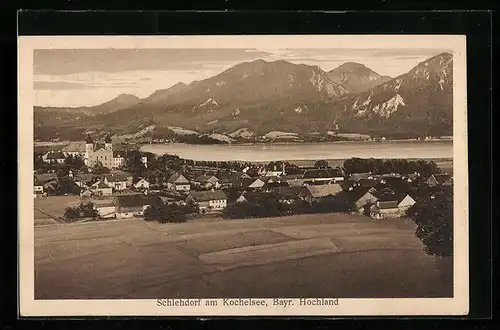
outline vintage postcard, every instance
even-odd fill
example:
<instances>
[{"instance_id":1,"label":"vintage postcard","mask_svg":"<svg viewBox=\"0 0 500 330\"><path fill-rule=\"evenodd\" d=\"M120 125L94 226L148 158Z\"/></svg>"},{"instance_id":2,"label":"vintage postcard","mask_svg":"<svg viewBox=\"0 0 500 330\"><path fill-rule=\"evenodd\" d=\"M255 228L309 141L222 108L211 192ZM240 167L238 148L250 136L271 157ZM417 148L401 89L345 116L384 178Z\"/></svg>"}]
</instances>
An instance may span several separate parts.
<instances>
[{"instance_id":1,"label":"vintage postcard","mask_svg":"<svg viewBox=\"0 0 500 330\"><path fill-rule=\"evenodd\" d=\"M322 316L467 315L469 307L466 57L466 37L461 35L236 35L226 36L19 36L19 298L21 316Z\"/></svg>"}]
</instances>

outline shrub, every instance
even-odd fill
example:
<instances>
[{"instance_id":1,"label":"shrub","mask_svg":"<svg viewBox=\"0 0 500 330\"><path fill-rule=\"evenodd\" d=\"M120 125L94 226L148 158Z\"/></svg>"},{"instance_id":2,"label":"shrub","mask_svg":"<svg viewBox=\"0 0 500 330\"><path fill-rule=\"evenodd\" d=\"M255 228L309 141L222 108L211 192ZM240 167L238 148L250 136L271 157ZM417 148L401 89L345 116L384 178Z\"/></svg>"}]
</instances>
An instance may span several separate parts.
<instances>
[{"instance_id":1,"label":"shrub","mask_svg":"<svg viewBox=\"0 0 500 330\"><path fill-rule=\"evenodd\" d=\"M153 204L147 208L144 212L144 217L145 221L157 221L160 223L178 223L187 221L186 214L192 212L191 208L186 206L182 206L174 204L166 205L157 204Z\"/></svg>"},{"instance_id":2,"label":"shrub","mask_svg":"<svg viewBox=\"0 0 500 330\"><path fill-rule=\"evenodd\" d=\"M78 207L67 207L65 210L65 211L64 215L67 220L72 220L76 219L80 217L80 208Z\"/></svg>"},{"instance_id":3,"label":"shrub","mask_svg":"<svg viewBox=\"0 0 500 330\"><path fill-rule=\"evenodd\" d=\"M81 203L79 207L81 215L84 217L90 217L95 219L99 217L98 211L94 208L94 204L90 202L86 203Z\"/></svg>"}]
</instances>

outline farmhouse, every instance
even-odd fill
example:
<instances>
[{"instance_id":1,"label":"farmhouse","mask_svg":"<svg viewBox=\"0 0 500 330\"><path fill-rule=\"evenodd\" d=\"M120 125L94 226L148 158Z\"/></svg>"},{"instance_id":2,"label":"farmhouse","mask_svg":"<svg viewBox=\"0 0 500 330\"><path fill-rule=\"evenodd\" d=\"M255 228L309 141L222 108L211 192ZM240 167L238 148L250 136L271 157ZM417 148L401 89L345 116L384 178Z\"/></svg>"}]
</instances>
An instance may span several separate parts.
<instances>
[{"instance_id":1,"label":"farmhouse","mask_svg":"<svg viewBox=\"0 0 500 330\"><path fill-rule=\"evenodd\" d=\"M452 180L452 176L449 174L434 174L430 176L426 182L426 184L432 187L433 186L441 185L444 186L451 186L453 182Z\"/></svg>"},{"instance_id":2,"label":"farmhouse","mask_svg":"<svg viewBox=\"0 0 500 330\"><path fill-rule=\"evenodd\" d=\"M232 187L240 187L245 189L256 190L261 189L265 184L265 182L260 178L245 178L240 180Z\"/></svg>"},{"instance_id":3,"label":"farmhouse","mask_svg":"<svg viewBox=\"0 0 500 330\"><path fill-rule=\"evenodd\" d=\"M291 204L301 199L299 196L301 192L302 192L304 188L302 187L287 187L285 188L280 189L277 193L278 197L278 202L284 204Z\"/></svg>"},{"instance_id":4,"label":"farmhouse","mask_svg":"<svg viewBox=\"0 0 500 330\"><path fill-rule=\"evenodd\" d=\"M151 195L149 196L141 194L137 194L133 195L126 195L116 196L113 201L113 203L116 207L116 218L128 218L136 216L143 216L144 212L146 208L156 203L162 203L161 199L157 196Z\"/></svg>"},{"instance_id":5,"label":"farmhouse","mask_svg":"<svg viewBox=\"0 0 500 330\"><path fill-rule=\"evenodd\" d=\"M263 189L263 190L267 192L276 191L276 192L280 191L285 188L289 188L290 186L286 181L284 182L269 182L264 184Z\"/></svg>"},{"instance_id":6,"label":"farmhouse","mask_svg":"<svg viewBox=\"0 0 500 330\"><path fill-rule=\"evenodd\" d=\"M97 181L96 183L92 184L90 188L94 195L103 196L107 196L112 195L112 187L111 187L102 181Z\"/></svg>"},{"instance_id":7,"label":"farmhouse","mask_svg":"<svg viewBox=\"0 0 500 330\"><path fill-rule=\"evenodd\" d=\"M376 202L370 209L370 216L377 219L390 218L396 218L405 216L407 211L411 206L415 204L415 200L411 196L407 194L387 194L378 196Z\"/></svg>"},{"instance_id":8,"label":"farmhouse","mask_svg":"<svg viewBox=\"0 0 500 330\"><path fill-rule=\"evenodd\" d=\"M43 159L44 163L53 164L63 164L65 161L66 157L64 153L60 151L50 151L43 155L42 157L42 161Z\"/></svg>"},{"instance_id":9,"label":"farmhouse","mask_svg":"<svg viewBox=\"0 0 500 330\"><path fill-rule=\"evenodd\" d=\"M271 194L267 193L249 191L245 191L236 199L236 203L246 203L257 204L261 204L273 197Z\"/></svg>"},{"instance_id":10,"label":"farmhouse","mask_svg":"<svg viewBox=\"0 0 500 330\"><path fill-rule=\"evenodd\" d=\"M109 174L110 175L106 175L104 179L104 183L105 183L117 191L122 191L126 189L127 189L127 177L123 175Z\"/></svg>"},{"instance_id":11,"label":"farmhouse","mask_svg":"<svg viewBox=\"0 0 500 330\"><path fill-rule=\"evenodd\" d=\"M193 182L195 186L206 189L210 189L212 188L219 189L220 187L219 179L213 175L199 175Z\"/></svg>"},{"instance_id":12,"label":"farmhouse","mask_svg":"<svg viewBox=\"0 0 500 330\"><path fill-rule=\"evenodd\" d=\"M311 204L314 202L317 202L327 198L335 197L341 192L343 191L341 186L335 182L334 184L316 185L308 185L304 187L306 188L302 194L304 200Z\"/></svg>"},{"instance_id":13,"label":"farmhouse","mask_svg":"<svg viewBox=\"0 0 500 330\"><path fill-rule=\"evenodd\" d=\"M219 212L226 208L227 204L227 196L223 191L219 190L213 191L191 191L187 197L186 202L193 203L198 206L200 212Z\"/></svg>"},{"instance_id":14,"label":"farmhouse","mask_svg":"<svg viewBox=\"0 0 500 330\"><path fill-rule=\"evenodd\" d=\"M94 207L97 211L100 218L116 218L116 205L114 204L112 199L106 199L104 200L93 200L92 202L94 203Z\"/></svg>"},{"instance_id":15,"label":"farmhouse","mask_svg":"<svg viewBox=\"0 0 500 330\"><path fill-rule=\"evenodd\" d=\"M96 175L89 173L79 173L73 176L73 180L77 186L78 186L83 189L88 188L95 182Z\"/></svg>"},{"instance_id":16,"label":"farmhouse","mask_svg":"<svg viewBox=\"0 0 500 330\"><path fill-rule=\"evenodd\" d=\"M137 189L149 189L150 185L148 181L143 178L137 179L139 180L132 185Z\"/></svg>"},{"instance_id":17,"label":"farmhouse","mask_svg":"<svg viewBox=\"0 0 500 330\"><path fill-rule=\"evenodd\" d=\"M67 156L80 157L84 157L85 153L85 142L83 141L75 141L71 142L60 150Z\"/></svg>"},{"instance_id":18,"label":"farmhouse","mask_svg":"<svg viewBox=\"0 0 500 330\"><path fill-rule=\"evenodd\" d=\"M344 178L341 172L335 169L315 169L311 170L306 170L301 178L306 180L315 182L318 181L329 181L327 182L333 181L334 183L339 182L344 180Z\"/></svg>"},{"instance_id":19,"label":"farmhouse","mask_svg":"<svg viewBox=\"0 0 500 330\"><path fill-rule=\"evenodd\" d=\"M190 182L183 175L179 173L174 173L176 174L171 175L167 182L167 187L172 190L179 191L190 191Z\"/></svg>"},{"instance_id":20,"label":"farmhouse","mask_svg":"<svg viewBox=\"0 0 500 330\"><path fill-rule=\"evenodd\" d=\"M360 187L354 189L348 193L348 198L350 202L354 203L355 208L358 212L362 213L364 212L364 208L367 204L370 205L376 203L377 199L376 194L376 190L372 187Z\"/></svg>"}]
</instances>

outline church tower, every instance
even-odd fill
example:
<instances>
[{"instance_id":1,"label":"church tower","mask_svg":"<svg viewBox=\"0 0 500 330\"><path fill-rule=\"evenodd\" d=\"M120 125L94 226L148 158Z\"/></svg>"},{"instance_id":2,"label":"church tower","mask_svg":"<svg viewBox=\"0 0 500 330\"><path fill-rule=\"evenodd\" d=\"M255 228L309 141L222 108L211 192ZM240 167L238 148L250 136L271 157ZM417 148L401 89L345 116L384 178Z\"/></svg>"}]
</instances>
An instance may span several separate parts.
<instances>
[{"instance_id":1,"label":"church tower","mask_svg":"<svg viewBox=\"0 0 500 330\"><path fill-rule=\"evenodd\" d=\"M105 138L105 149L111 152L112 152L112 142L111 138L109 134L107 134Z\"/></svg>"},{"instance_id":2,"label":"church tower","mask_svg":"<svg viewBox=\"0 0 500 330\"><path fill-rule=\"evenodd\" d=\"M94 149L94 143L91 137L90 138L90 134L87 134L87 137L85 143L85 152L84 161L85 165L90 167L91 165L89 162L93 153Z\"/></svg>"},{"instance_id":3,"label":"church tower","mask_svg":"<svg viewBox=\"0 0 500 330\"><path fill-rule=\"evenodd\" d=\"M89 157L92 152L93 154L94 143L91 137L90 138L90 134L88 134L86 139L85 150L86 157Z\"/></svg>"}]
</instances>

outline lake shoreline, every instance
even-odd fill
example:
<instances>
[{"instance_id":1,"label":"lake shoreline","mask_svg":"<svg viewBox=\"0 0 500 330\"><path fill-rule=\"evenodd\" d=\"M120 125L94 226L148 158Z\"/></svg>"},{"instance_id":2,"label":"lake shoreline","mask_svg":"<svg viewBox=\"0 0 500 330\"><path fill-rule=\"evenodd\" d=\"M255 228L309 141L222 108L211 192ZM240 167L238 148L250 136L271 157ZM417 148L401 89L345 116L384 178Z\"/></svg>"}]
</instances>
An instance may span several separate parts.
<instances>
[{"instance_id":1,"label":"lake shoreline","mask_svg":"<svg viewBox=\"0 0 500 330\"><path fill-rule=\"evenodd\" d=\"M358 140L354 139L350 140L330 141L267 141L245 142L221 143L215 143L211 144L207 143L191 143L181 142L159 143L130 142L125 144L144 146L149 145L168 145L173 143L180 144L201 146L236 145L246 146L259 145L286 145L309 144L327 143L332 144L359 143L380 143L403 142L452 142L454 139L442 139L434 138L432 139L425 140L407 139L397 139L375 140ZM38 147L65 146L75 142L83 142L83 140L78 140L72 141L66 140L57 142L51 141L35 141L33 146Z\"/></svg>"}]
</instances>

